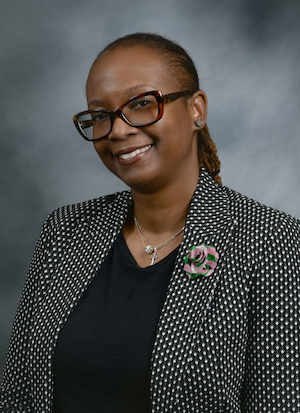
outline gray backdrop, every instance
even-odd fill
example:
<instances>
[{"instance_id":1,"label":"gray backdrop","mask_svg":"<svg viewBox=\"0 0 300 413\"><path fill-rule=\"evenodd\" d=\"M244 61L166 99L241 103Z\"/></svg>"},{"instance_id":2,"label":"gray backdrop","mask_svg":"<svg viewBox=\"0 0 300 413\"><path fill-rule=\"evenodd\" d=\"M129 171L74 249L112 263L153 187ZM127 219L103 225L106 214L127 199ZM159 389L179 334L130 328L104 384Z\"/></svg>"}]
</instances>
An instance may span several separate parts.
<instances>
[{"instance_id":1,"label":"gray backdrop","mask_svg":"<svg viewBox=\"0 0 300 413\"><path fill-rule=\"evenodd\" d=\"M1 104L1 192L0 205L1 211L0 340L0 368L1 372L13 320L28 265L44 218L56 207L81 201L124 188L123 184L105 170L91 144L81 138L72 124L72 114L86 109L84 90L88 69L99 51L109 42L122 35L137 31L151 31L160 33L180 42L193 56L199 71L202 89L207 93L209 101L208 123L222 162L221 174L224 184L262 202L300 218L299 113L300 91L299 78L300 1L254 0L129 0L125 1L83 0L2 0L0 19L1 47L0 58Z\"/></svg>"}]
</instances>

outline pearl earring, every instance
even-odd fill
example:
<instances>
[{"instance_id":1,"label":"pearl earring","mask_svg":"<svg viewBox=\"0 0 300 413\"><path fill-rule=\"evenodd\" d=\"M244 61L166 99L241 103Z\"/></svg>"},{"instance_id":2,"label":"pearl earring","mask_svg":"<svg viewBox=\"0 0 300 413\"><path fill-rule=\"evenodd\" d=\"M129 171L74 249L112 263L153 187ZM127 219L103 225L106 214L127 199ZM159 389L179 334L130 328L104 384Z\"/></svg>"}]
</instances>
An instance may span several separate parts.
<instances>
[{"instance_id":1,"label":"pearl earring","mask_svg":"<svg viewBox=\"0 0 300 413\"><path fill-rule=\"evenodd\" d=\"M195 124L197 127L201 127L203 124L204 123L200 120L196 120L195 123Z\"/></svg>"}]
</instances>

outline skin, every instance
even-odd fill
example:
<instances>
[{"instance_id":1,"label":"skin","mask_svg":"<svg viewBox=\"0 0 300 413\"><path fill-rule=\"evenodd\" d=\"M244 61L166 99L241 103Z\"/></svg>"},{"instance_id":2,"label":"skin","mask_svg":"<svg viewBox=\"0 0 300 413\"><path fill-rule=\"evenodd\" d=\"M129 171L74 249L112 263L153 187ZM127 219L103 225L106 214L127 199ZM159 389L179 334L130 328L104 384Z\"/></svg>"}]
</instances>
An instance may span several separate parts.
<instances>
[{"instance_id":1,"label":"skin","mask_svg":"<svg viewBox=\"0 0 300 413\"><path fill-rule=\"evenodd\" d=\"M140 128L130 127L120 118L116 119L111 132L106 139L94 142L94 147L107 168L130 187L134 202L134 213L144 232L154 246L164 242L184 226L191 200L199 178L197 135L199 128L195 126L195 120L199 119L206 123L207 100L204 92L198 91L186 101L182 98L164 105L164 117L154 124ZM170 71L158 53L140 46L121 48L103 53L92 66L87 83L87 100L89 109L102 109L115 110L133 96L150 90L159 90L164 94L181 91L182 89L177 79ZM147 267L150 262L134 224L133 218L129 217L123 228L126 242L139 267ZM181 243L183 232L177 238L158 251L157 263ZM152 147L128 160L120 159L119 154L130 152L148 145Z\"/></svg>"}]
</instances>

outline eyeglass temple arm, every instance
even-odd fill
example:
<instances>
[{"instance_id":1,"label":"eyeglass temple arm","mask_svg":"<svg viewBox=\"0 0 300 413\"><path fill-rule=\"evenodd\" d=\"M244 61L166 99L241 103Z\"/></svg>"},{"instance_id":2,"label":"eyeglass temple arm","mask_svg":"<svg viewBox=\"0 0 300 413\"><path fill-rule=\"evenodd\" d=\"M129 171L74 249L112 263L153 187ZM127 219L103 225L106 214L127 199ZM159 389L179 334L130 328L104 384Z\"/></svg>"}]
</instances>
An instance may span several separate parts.
<instances>
[{"instance_id":1,"label":"eyeglass temple arm","mask_svg":"<svg viewBox=\"0 0 300 413\"><path fill-rule=\"evenodd\" d=\"M180 97L190 94L192 94L195 92L191 90L189 90L187 91L177 92L164 95L163 98L164 98L164 102L167 103L171 102L179 98Z\"/></svg>"}]
</instances>

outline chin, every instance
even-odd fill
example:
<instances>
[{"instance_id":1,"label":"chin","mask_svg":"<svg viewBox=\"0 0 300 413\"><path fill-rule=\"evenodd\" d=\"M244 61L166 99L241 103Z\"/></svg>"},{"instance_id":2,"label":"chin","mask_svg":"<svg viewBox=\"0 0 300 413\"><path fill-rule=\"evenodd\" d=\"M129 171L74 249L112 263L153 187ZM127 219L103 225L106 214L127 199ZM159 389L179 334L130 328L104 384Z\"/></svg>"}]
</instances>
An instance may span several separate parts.
<instances>
[{"instance_id":1,"label":"chin","mask_svg":"<svg viewBox=\"0 0 300 413\"><path fill-rule=\"evenodd\" d=\"M161 180L160 177L153 177L153 170L151 174L150 168L135 168L129 167L125 174L124 171L119 171L115 169L114 170L110 169L110 171L129 187L134 190L145 192L147 192L147 188L151 188L158 185Z\"/></svg>"},{"instance_id":2,"label":"chin","mask_svg":"<svg viewBox=\"0 0 300 413\"><path fill-rule=\"evenodd\" d=\"M122 178L119 174L115 174L119 179L131 189L140 192L148 192L148 191L152 185L153 187L153 182L148 178L150 177L144 178L139 174L138 176L132 177L134 176L128 177L124 177L122 174Z\"/></svg>"}]
</instances>

